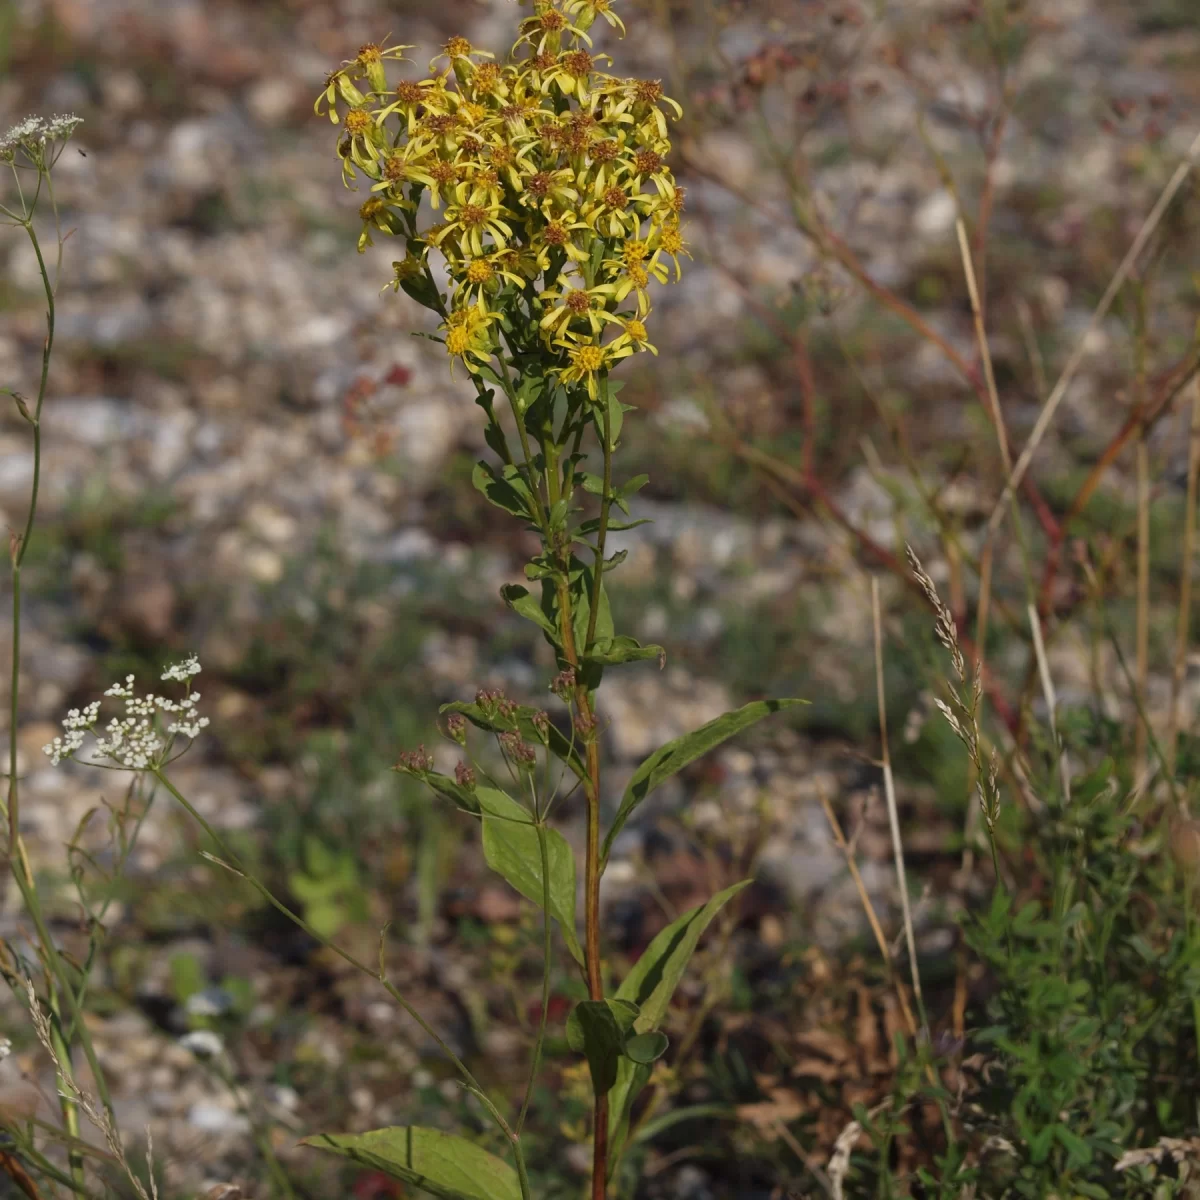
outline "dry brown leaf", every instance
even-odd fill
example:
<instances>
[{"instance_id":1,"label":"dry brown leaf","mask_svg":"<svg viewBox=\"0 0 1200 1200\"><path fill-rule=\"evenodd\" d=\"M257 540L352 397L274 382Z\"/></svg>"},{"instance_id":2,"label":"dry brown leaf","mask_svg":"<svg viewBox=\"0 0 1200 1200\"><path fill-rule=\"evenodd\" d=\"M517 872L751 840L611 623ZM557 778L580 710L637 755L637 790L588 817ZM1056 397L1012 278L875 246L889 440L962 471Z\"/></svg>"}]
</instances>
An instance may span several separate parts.
<instances>
[{"instance_id":1,"label":"dry brown leaf","mask_svg":"<svg viewBox=\"0 0 1200 1200\"><path fill-rule=\"evenodd\" d=\"M753 1126L766 1140L773 1140L778 1136L777 1126L784 1126L802 1116L808 1109L799 1096L787 1089L776 1087L769 1090L769 1100L737 1106L737 1113L740 1119Z\"/></svg>"},{"instance_id":2,"label":"dry brown leaf","mask_svg":"<svg viewBox=\"0 0 1200 1200\"><path fill-rule=\"evenodd\" d=\"M808 1051L812 1054L821 1055L837 1063L845 1062L853 1056L853 1048L841 1034L818 1028L803 1031L797 1036L796 1043L799 1049Z\"/></svg>"}]
</instances>

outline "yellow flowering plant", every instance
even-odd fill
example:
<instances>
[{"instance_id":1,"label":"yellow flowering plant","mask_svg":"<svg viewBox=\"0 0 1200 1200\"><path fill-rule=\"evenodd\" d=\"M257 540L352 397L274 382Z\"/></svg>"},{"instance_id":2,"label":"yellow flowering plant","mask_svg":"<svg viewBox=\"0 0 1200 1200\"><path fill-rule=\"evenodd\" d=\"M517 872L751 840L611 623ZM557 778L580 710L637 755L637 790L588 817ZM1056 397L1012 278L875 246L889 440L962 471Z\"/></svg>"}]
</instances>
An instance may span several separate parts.
<instances>
[{"instance_id":1,"label":"yellow flowering plant","mask_svg":"<svg viewBox=\"0 0 1200 1200\"><path fill-rule=\"evenodd\" d=\"M367 46L330 76L315 108L341 124L337 147L346 184L368 183L359 251L382 233L405 243L389 285L436 314L451 368L461 364L475 387L495 461L478 463L473 481L487 499L538 533L542 549L524 568L527 583L501 590L510 607L537 626L554 651L557 671L549 687L565 710L557 717L490 691L444 707L446 735L467 753L470 727L496 739L509 780L502 785L468 752L452 777L437 772L424 748L402 754L397 769L417 777L480 823L487 864L543 912L545 966L540 1020L523 1097L490 1096L460 1059L441 1047L497 1125L512 1164L465 1137L413 1126L310 1138L309 1144L372 1166L436 1195L474 1200L528 1200L533 1195L522 1135L545 1040L555 928L589 995L569 1016L566 1033L591 1084L592 1200L607 1197L636 1119L636 1101L668 1043L660 1027L671 995L703 930L740 884L679 919L659 936L615 991L608 989L600 939L599 881L616 835L639 803L661 781L747 725L796 701L757 701L661 748L637 770L602 840L601 737L596 695L606 668L665 655L614 630L604 579L625 555L605 551L610 531L633 528L628 503L647 477L618 482L613 469L626 411L610 372L620 360L650 350L651 288L679 279L686 248L680 226L684 197L669 168L669 121L683 114L655 80L624 79L606 72L589 33L598 17L622 35L625 27L608 0L535 0L504 63L460 37L450 38L421 80L387 81L384 64L400 62L409 46ZM576 926L576 861L572 848L548 820L565 795L579 789L586 803L583 940Z\"/></svg>"}]
</instances>

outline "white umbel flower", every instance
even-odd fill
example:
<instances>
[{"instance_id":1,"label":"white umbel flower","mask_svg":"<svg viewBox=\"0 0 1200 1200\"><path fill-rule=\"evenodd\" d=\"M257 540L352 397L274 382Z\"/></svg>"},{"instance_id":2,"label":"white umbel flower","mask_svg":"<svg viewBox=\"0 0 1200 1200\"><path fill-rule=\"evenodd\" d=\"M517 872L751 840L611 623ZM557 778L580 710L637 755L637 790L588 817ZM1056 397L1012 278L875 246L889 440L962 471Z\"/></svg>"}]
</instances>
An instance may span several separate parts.
<instances>
[{"instance_id":1,"label":"white umbel flower","mask_svg":"<svg viewBox=\"0 0 1200 1200\"><path fill-rule=\"evenodd\" d=\"M56 142L64 142L69 139L83 119L73 114L57 114L48 118L29 116L0 135L0 158L11 162L17 150L23 151L40 162L45 156L46 147Z\"/></svg>"},{"instance_id":2,"label":"white umbel flower","mask_svg":"<svg viewBox=\"0 0 1200 1200\"><path fill-rule=\"evenodd\" d=\"M126 770L154 770L166 762L178 737L195 740L210 721L198 712L199 692L190 692L180 699L149 693L141 697L134 689L135 677L131 674L106 689L104 697L124 701L125 716L110 720L102 730L98 727L101 701L93 701L83 708L70 710L63 722L64 733L42 747L54 765L75 757L89 733L96 739L90 764ZM187 684L202 668L194 655L182 662L169 666L162 675L163 680Z\"/></svg>"}]
</instances>

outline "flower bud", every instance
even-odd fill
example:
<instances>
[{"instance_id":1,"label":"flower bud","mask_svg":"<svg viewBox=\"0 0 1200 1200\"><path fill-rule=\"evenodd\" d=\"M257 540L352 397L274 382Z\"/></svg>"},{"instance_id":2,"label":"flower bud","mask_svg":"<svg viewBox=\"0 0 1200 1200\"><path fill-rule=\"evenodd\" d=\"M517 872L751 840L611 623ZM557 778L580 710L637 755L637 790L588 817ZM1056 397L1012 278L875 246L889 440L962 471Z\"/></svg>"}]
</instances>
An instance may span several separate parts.
<instances>
[{"instance_id":1,"label":"flower bud","mask_svg":"<svg viewBox=\"0 0 1200 1200\"><path fill-rule=\"evenodd\" d=\"M448 717L446 723L446 730L447 736L461 746L465 746L466 742L467 724L465 717L460 713L451 713Z\"/></svg>"},{"instance_id":2,"label":"flower bud","mask_svg":"<svg viewBox=\"0 0 1200 1200\"><path fill-rule=\"evenodd\" d=\"M433 761L431 756L427 753L422 743L416 751L405 751L401 753L397 762L393 769L399 772L419 777L433 769Z\"/></svg>"},{"instance_id":3,"label":"flower bud","mask_svg":"<svg viewBox=\"0 0 1200 1200\"><path fill-rule=\"evenodd\" d=\"M553 677L549 689L564 702L568 700L575 686L575 673L573 668L568 667Z\"/></svg>"}]
</instances>

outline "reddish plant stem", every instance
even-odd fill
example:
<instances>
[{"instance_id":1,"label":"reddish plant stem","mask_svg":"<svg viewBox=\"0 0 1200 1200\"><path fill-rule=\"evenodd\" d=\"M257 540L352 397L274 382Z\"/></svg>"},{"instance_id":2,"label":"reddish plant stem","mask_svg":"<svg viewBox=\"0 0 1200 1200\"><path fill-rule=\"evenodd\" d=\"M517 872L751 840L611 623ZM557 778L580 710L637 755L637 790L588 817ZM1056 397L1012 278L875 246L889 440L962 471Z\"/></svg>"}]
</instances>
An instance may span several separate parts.
<instances>
[{"instance_id":1,"label":"reddish plant stem","mask_svg":"<svg viewBox=\"0 0 1200 1200\"><path fill-rule=\"evenodd\" d=\"M585 742L587 777L584 786L587 814L585 857L585 964L589 999L600 1002L604 998L601 962L599 900L600 862L600 760L595 717L587 687L581 681L581 664L575 640L569 589L565 575L558 585L559 604L564 656L576 674L575 697L577 716ZM592 1200L606 1200L608 1168L608 1094L596 1094L594 1102L593 1147L591 1192Z\"/></svg>"}]
</instances>

